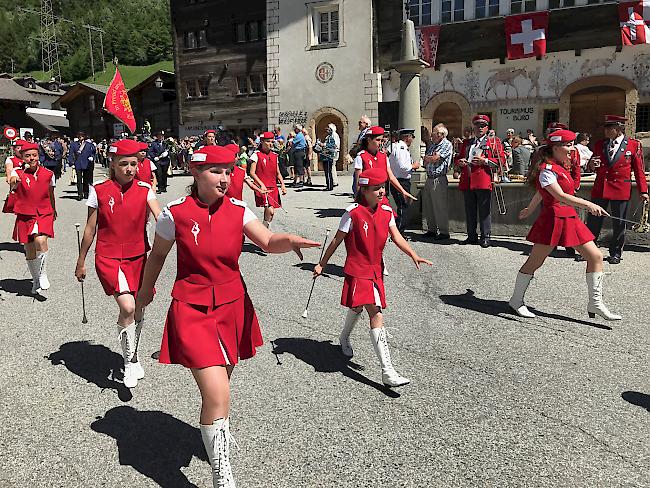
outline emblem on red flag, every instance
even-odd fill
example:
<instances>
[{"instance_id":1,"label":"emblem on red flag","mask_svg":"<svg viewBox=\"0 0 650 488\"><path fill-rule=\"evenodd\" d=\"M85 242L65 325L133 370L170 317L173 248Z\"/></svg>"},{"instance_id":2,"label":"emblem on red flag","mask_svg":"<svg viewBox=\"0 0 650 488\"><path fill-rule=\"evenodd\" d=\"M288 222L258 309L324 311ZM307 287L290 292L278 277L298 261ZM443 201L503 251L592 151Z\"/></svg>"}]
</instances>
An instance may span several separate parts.
<instances>
[{"instance_id":1,"label":"emblem on red flag","mask_svg":"<svg viewBox=\"0 0 650 488\"><path fill-rule=\"evenodd\" d=\"M619 4L619 16L622 40L622 45L633 45L650 43L650 30L647 23L650 22L650 1L636 1L634 2L624 2Z\"/></svg>"},{"instance_id":2,"label":"emblem on red flag","mask_svg":"<svg viewBox=\"0 0 650 488\"><path fill-rule=\"evenodd\" d=\"M440 25L433 25L431 26L421 27L416 30L417 36L418 49L420 58L426 62L431 66L435 66L438 45L440 34Z\"/></svg>"},{"instance_id":3,"label":"emblem on red flag","mask_svg":"<svg viewBox=\"0 0 650 488\"><path fill-rule=\"evenodd\" d=\"M107 91L103 106L104 109L126 125L132 133L136 130L136 123L128 95L118 68L116 66L116 72Z\"/></svg>"},{"instance_id":4,"label":"emblem on red flag","mask_svg":"<svg viewBox=\"0 0 650 488\"><path fill-rule=\"evenodd\" d=\"M546 41L548 29L549 11L539 12L509 16L505 20L505 32L507 52L507 56L510 60L523 58L544 56L546 53Z\"/></svg>"}]
</instances>

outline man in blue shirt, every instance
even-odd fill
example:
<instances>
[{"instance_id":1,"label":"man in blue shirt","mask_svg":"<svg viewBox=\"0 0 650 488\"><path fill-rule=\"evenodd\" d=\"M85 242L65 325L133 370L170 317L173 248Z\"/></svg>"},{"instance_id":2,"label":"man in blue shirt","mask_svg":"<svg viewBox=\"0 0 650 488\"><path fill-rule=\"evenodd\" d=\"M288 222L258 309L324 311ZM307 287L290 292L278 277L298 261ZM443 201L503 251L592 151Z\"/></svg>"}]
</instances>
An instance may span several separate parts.
<instances>
[{"instance_id":1,"label":"man in blue shirt","mask_svg":"<svg viewBox=\"0 0 650 488\"><path fill-rule=\"evenodd\" d=\"M78 194L77 201L83 198L88 199L89 187L93 180L94 162L96 154L96 146L86 135L83 131L79 131L77 139L70 146L68 157L69 166L74 166L77 176L77 190Z\"/></svg>"},{"instance_id":2,"label":"man in blue shirt","mask_svg":"<svg viewBox=\"0 0 650 488\"><path fill-rule=\"evenodd\" d=\"M294 165L294 181L293 186L297 188L301 188L304 186L305 178L305 165L309 164L306 160L307 143L302 131L302 126L298 124L294 127L295 135L292 142L292 148L291 148Z\"/></svg>"},{"instance_id":3,"label":"man in blue shirt","mask_svg":"<svg viewBox=\"0 0 650 488\"><path fill-rule=\"evenodd\" d=\"M63 147L54 134L49 133L47 137L40 142L39 149L39 159L41 164L45 167L53 171L57 180L61 178L63 151Z\"/></svg>"},{"instance_id":4,"label":"man in blue shirt","mask_svg":"<svg viewBox=\"0 0 650 488\"><path fill-rule=\"evenodd\" d=\"M168 170L170 163L169 153L167 148L164 143L162 131L155 132L154 141L150 144L148 152L148 157L156 166L156 178L158 187L157 192L158 194L167 192L167 182Z\"/></svg>"},{"instance_id":5,"label":"man in blue shirt","mask_svg":"<svg viewBox=\"0 0 650 488\"><path fill-rule=\"evenodd\" d=\"M447 138L449 130L442 124L437 124L433 129L431 134L432 144L427 151L424 161L427 172L427 180L422 192L422 206L423 218L427 228L426 237L431 237L437 241L450 239L449 230L447 196L448 181L447 174L451 166L453 155L453 145Z\"/></svg>"}]
</instances>

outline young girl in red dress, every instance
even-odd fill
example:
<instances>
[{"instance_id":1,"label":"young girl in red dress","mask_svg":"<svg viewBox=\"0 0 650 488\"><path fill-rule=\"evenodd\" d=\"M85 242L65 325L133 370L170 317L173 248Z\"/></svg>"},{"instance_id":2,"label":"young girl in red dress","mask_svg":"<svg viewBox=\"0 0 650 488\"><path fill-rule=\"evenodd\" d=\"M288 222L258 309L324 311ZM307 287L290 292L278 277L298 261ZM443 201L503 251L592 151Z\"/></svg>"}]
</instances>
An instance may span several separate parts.
<instances>
[{"instance_id":1,"label":"young girl in red dress","mask_svg":"<svg viewBox=\"0 0 650 488\"><path fill-rule=\"evenodd\" d=\"M180 364L191 370L202 397L200 427L204 444L212 467L214 487L235 487L229 459L230 429L229 425L230 377L237 362L254 356L263 339L252 303L248 300L238 264L244 235L267 253L281 253L296 251L301 258L300 248L317 247L318 243L291 234L274 234L261 224L244 202L226 196L235 160L234 152L220 146L205 146L193 153L190 168L194 181L189 195L172 202L164 208L157 223L154 245L146 265L144 279L137 297L136 310L140 310L152 301L154 284L175 241L177 249L177 276L172 292L172 300L168 313L161 347L160 362Z\"/></svg>"},{"instance_id":2,"label":"young girl in red dress","mask_svg":"<svg viewBox=\"0 0 650 488\"><path fill-rule=\"evenodd\" d=\"M246 169L236 164L235 165L232 172L230 184L227 191L227 196L239 200L243 200L243 189L245 184L257 195L258 193L262 193L261 187L257 186L251 177L246 174ZM238 158L240 151L240 147L236 144L232 143L223 147L230 150L234 154L236 159Z\"/></svg>"},{"instance_id":3,"label":"young girl in red dress","mask_svg":"<svg viewBox=\"0 0 650 488\"><path fill-rule=\"evenodd\" d=\"M381 203L385 195L386 173L376 168L361 172L357 181L358 189L356 203L348 207L341 220L337 233L314 271L314 279L322 274L329 260L341 243L345 241L347 255L344 268L345 278L341 300L341 304L348 309L345 325L339 337L342 351L347 357L353 357L353 351L348 338L365 307L370 319L370 336L382 369L382 381L386 386L395 387L407 384L411 381L403 377L394 369L391 360L383 320L382 309L386 308L386 303L382 269L383 250L389 235L397 247L411 258L418 269L422 263L430 265L433 263L420 257L408 244L398 231L391 207Z\"/></svg>"},{"instance_id":4,"label":"young girl in red dress","mask_svg":"<svg viewBox=\"0 0 650 488\"><path fill-rule=\"evenodd\" d=\"M13 169L23 169L23 162L21 158L21 151L22 145L26 143L27 141L20 139L13 142L13 148L14 156L8 156L5 162L5 170L6 180L9 185ZM3 206L2 213L13 213L13 208L15 203L16 195L15 191L10 189Z\"/></svg>"},{"instance_id":5,"label":"young girl in red dress","mask_svg":"<svg viewBox=\"0 0 650 488\"><path fill-rule=\"evenodd\" d=\"M529 176L529 182L536 187L537 192L528 206L519 213L520 220L530 216L541 202L543 208L526 238L534 244L530 254L518 273L513 294L509 302L510 307L520 316L530 318L536 317L524 304L524 295L536 270L542 266L546 258L556 246L573 247L587 260L587 271L586 276L589 298L587 309L589 316L593 318L596 314L608 320L620 320L621 316L611 313L602 301L603 257L593 240L594 236L580 219L574 207L584 208L594 215L607 216L607 212L601 207L589 201L574 196L575 183L571 176L571 155L576 134L568 130L561 129L554 132L549 135L545 145L536 152Z\"/></svg>"},{"instance_id":6,"label":"young girl in red dress","mask_svg":"<svg viewBox=\"0 0 650 488\"><path fill-rule=\"evenodd\" d=\"M142 181L135 180L138 164L137 154L141 143L128 139L116 141L110 148L110 179L91 185L87 201L88 215L75 272L77 279L82 282L86 276L85 258L96 235L95 258L95 270L107 296L113 296L119 307L117 326L118 338L122 348L124 363L124 385L131 389L145 376L137 354L143 322L135 322L135 298L141 283L149 245L145 227L151 213L157 219L160 213L160 208L150 185Z\"/></svg>"},{"instance_id":7,"label":"young girl in red dress","mask_svg":"<svg viewBox=\"0 0 650 488\"><path fill-rule=\"evenodd\" d=\"M277 155L271 151L274 140L274 134L271 132L265 132L260 135L260 148L250 158L251 165L250 174L254 181L261 190L260 192L255 194L256 206L264 209L264 225L269 228L274 216L275 208L281 208L281 198L278 189L278 180L280 184L282 195L286 195L286 190L282 176L279 168Z\"/></svg>"},{"instance_id":8,"label":"young girl in red dress","mask_svg":"<svg viewBox=\"0 0 650 488\"><path fill-rule=\"evenodd\" d=\"M56 218L56 209L54 193L55 177L53 172L40 165L38 145L34 143L25 142L21 149L23 168L13 167L10 177L10 190L14 193L13 212L17 215L13 233L13 238L24 245L27 263L32 279L32 294L36 294L43 290L49 289L50 285L47 275L46 268L48 249L48 238L54 238L54 222Z\"/></svg>"},{"instance_id":9,"label":"young girl in red dress","mask_svg":"<svg viewBox=\"0 0 650 488\"><path fill-rule=\"evenodd\" d=\"M138 153L136 154L138 162L137 170L135 175L135 179L146 183L151 186L153 191L155 191L156 181L155 173L157 168L153 162L147 157L148 145L146 142L139 143L140 147Z\"/></svg>"}]
</instances>

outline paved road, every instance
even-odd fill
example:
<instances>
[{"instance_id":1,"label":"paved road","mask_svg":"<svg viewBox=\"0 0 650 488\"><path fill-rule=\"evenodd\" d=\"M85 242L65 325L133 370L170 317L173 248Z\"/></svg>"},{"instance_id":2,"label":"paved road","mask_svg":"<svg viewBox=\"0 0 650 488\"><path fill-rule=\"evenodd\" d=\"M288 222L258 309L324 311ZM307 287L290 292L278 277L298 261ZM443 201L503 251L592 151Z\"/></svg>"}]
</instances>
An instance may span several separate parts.
<instances>
[{"instance_id":1,"label":"paved road","mask_svg":"<svg viewBox=\"0 0 650 488\"><path fill-rule=\"evenodd\" d=\"M413 383L397 391L384 390L366 326L359 326L352 336L356 354L353 362L345 362L336 344L345 314L339 303L344 255L340 250L333 259L329 277L318 280L308 320L301 319L318 250L309 251L302 265L294 255L266 256L247 243L240 263L262 323L266 342L254 359L245 362L234 372L232 425L239 447L233 450L234 471L240 487L519 486L526 487L650 486L650 385L648 315L650 252L627 252L623 264L609 269L604 296L613 309L626 317L614 325L587 318L583 265L561 258L551 259L532 284L527 301L539 311L538 319L523 321L507 313L506 303L516 271L529 247L523 240L500 240L490 249L426 243L415 237L417 251L435 262L435 268L418 272L392 244L386 249L388 308L385 315L395 364ZM0 216L0 376L0 487L210 486L209 469L197 426L199 396L189 373L181 367L161 365L145 357L146 377L131 394L119 381L120 355L115 333L116 307L104 294L91 266L86 286L89 323L82 325L80 295L73 273L77 245L74 223L84 221L85 207L73 199L72 187L57 186L59 212L49 271L52 287L45 302L31 300L24 258L10 239L13 219ZM334 228L350 197L308 189L286 197L287 214L279 213L273 227L321 240L327 227ZM159 346L176 261L171 255L159 282L157 298L149 309L143 349L152 354ZM174 178L165 202L183 194L188 178Z\"/></svg>"}]
</instances>

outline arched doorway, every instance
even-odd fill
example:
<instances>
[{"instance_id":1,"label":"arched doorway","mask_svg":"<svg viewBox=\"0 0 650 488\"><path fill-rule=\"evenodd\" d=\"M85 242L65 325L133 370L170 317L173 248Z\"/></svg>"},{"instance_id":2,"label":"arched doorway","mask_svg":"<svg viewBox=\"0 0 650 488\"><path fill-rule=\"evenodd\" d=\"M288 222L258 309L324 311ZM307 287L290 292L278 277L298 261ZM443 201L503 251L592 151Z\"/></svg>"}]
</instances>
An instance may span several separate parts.
<instances>
[{"instance_id":1,"label":"arched doorway","mask_svg":"<svg viewBox=\"0 0 650 488\"><path fill-rule=\"evenodd\" d=\"M432 126L442 122L448 129L450 137L462 137L462 112L460 108L456 103L450 102L444 102L438 106L433 114L432 121Z\"/></svg>"},{"instance_id":2,"label":"arched doorway","mask_svg":"<svg viewBox=\"0 0 650 488\"><path fill-rule=\"evenodd\" d=\"M336 163L337 170L343 170L344 157L348 152L349 125L347 117L340 111L332 107L323 107L315 112L308 125L309 131L312 135L315 144L317 139L324 143L327 133L327 126L331 123L335 125L341 142L339 157ZM312 158L312 168L322 169L318 160L317 155L314 154Z\"/></svg>"},{"instance_id":3,"label":"arched doorway","mask_svg":"<svg viewBox=\"0 0 650 488\"><path fill-rule=\"evenodd\" d=\"M590 133L594 139L602 138L604 135L602 128L602 124L605 114L624 114L625 108L626 92L622 89L614 87L595 86L577 91L571 95L570 102L570 112L569 127L577 131Z\"/></svg>"}]
</instances>

